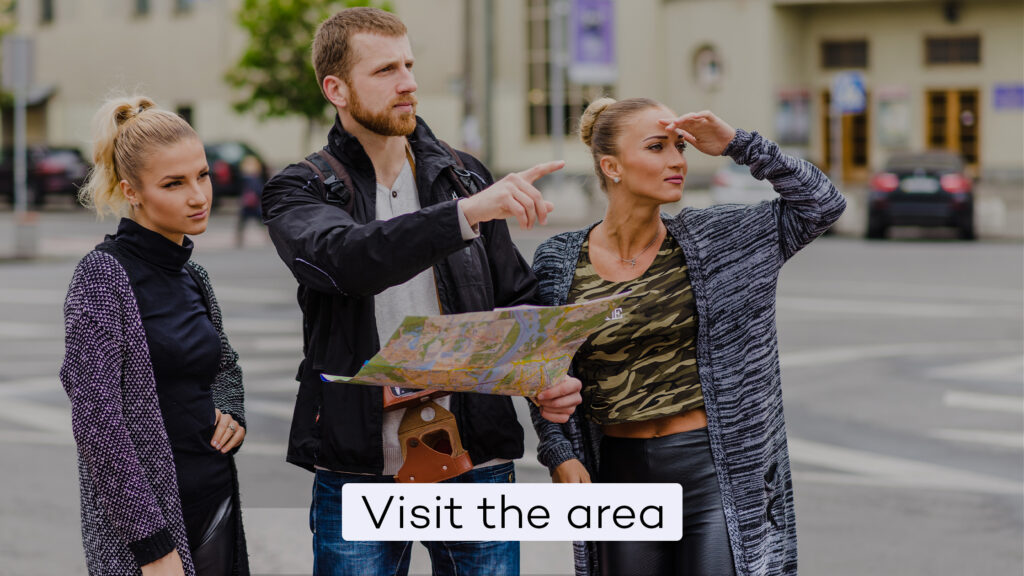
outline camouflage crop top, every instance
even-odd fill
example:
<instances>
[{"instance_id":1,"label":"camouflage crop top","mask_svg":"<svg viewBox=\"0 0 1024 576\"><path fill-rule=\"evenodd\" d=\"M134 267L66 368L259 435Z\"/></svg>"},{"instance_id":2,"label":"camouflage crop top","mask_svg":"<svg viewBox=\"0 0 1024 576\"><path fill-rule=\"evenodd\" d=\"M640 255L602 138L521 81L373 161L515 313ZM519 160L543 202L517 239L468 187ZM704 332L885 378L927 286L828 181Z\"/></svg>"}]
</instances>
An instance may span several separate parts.
<instances>
[{"instance_id":1,"label":"camouflage crop top","mask_svg":"<svg viewBox=\"0 0 1024 576\"><path fill-rule=\"evenodd\" d=\"M588 338L572 360L575 373L583 382L583 406L587 417L601 425L643 421L681 413L704 405L696 358L697 318L694 298L683 251L671 235L667 235L649 269L638 279L619 282L607 281L598 275L589 257L589 239L583 243L568 298L569 303L590 300L631 290L632 296L623 308L615 310L604 326Z\"/></svg>"}]
</instances>

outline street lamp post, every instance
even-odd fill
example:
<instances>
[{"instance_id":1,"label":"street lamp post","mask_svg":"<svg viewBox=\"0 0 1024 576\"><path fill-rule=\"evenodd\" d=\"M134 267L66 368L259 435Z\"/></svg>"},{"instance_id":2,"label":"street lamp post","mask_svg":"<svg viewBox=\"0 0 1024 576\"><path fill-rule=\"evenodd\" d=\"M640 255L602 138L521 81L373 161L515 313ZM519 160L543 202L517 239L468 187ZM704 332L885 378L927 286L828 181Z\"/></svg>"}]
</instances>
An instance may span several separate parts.
<instances>
[{"instance_id":1,"label":"street lamp post","mask_svg":"<svg viewBox=\"0 0 1024 576\"><path fill-rule=\"evenodd\" d=\"M13 91L14 95L14 210L15 232L14 257L28 259L36 256L38 242L36 224L37 214L29 209L27 181L26 138L26 114L28 89L32 81L33 47L32 40L26 36L12 35L4 38L3 52L4 56L4 86Z\"/></svg>"}]
</instances>

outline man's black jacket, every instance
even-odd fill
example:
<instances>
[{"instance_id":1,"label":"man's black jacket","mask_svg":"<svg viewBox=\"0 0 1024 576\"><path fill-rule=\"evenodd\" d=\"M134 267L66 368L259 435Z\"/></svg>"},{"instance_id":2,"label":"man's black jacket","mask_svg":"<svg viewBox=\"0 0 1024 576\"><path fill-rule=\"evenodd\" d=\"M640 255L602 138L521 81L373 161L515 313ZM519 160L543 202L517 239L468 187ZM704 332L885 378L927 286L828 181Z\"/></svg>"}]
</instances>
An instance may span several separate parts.
<instances>
[{"instance_id":1,"label":"man's black jacket","mask_svg":"<svg viewBox=\"0 0 1024 576\"><path fill-rule=\"evenodd\" d=\"M346 166L355 188L349 212L325 199L324 188L313 170L302 164L290 164L267 183L262 196L263 217L279 255L299 282L298 301L303 313L304 359L298 371L299 388L290 434L287 461L311 470L315 466L348 472L381 474L383 470L382 437L382 390L371 386L320 383L321 372L351 376L380 349L374 310L374 296L389 287L404 283L427 268L433 267L442 313L460 313L535 302L536 279L514 246L504 220L481 223L480 237L468 242L462 239L455 200L458 188L451 174L455 161L420 118L409 140L415 161L416 182L422 210L383 221L375 219L376 181L373 165L356 138L344 130L337 118L325 148ZM509 397L474 394L453 394L450 408L457 418L462 442L475 464L498 458L514 459L523 456L523 432ZM477 190L492 184L491 175L477 159L459 152L466 169L477 175Z\"/></svg>"}]
</instances>

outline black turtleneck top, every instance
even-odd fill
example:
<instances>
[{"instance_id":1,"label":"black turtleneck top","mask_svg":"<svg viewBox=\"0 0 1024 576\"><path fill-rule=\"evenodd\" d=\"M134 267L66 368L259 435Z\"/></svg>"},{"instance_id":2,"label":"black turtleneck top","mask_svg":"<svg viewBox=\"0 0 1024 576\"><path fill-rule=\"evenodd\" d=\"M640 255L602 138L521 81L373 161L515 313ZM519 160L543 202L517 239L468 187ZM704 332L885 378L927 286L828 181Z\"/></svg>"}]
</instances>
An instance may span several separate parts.
<instances>
[{"instance_id":1,"label":"black turtleneck top","mask_svg":"<svg viewBox=\"0 0 1024 576\"><path fill-rule=\"evenodd\" d=\"M191 537L195 527L191 525L203 517L203 512L231 495L231 477L229 457L209 444L215 427L215 415L211 386L217 374L220 360L220 338L211 321L202 292L185 267L191 255L193 244L186 236L181 246L125 217L120 222L114 239L123 256L122 260L138 303L155 377L161 411L174 456L183 513Z\"/></svg>"}]
</instances>

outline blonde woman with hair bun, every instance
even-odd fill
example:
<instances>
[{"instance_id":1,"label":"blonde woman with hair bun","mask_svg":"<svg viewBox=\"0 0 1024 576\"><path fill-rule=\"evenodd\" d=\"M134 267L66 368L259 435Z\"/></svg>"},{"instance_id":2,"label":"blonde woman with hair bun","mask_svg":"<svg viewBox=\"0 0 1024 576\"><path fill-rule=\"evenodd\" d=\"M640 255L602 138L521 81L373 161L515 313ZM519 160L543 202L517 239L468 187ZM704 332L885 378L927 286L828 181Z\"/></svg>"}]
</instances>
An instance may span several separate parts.
<instances>
[{"instance_id":1,"label":"blonde woman with hair bun","mask_svg":"<svg viewBox=\"0 0 1024 576\"><path fill-rule=\"evenodd\" d=\"M531 407L539 438L538 459L550 469L554 482L676 482L683 486L683 538L676 542L592 542L575 544L576 574L632 575L637 574L796 574L796 538L792 488L782 408L774 308L777 278L781 265L835 222L845 208L844 198L815 166L782 153L777 145L755 132L736 130L709 111L678 115L653 99L601 99L590 104L580 119L580 138L592 153L595 173L609 200L604 219L581 230L557 235L539 246L533 261L541 304L562 305L631 291L631 297L576 353L569 373L582 381L583 402L566 424L546 421ZM779 198L754 206L724 205L701 209L685 208L674 217L661 213L661 206L681 200L688 167L687 147L712 156L727 156L773 184Z\"/></svg>"},{"instance_id":2,"label":"blonde woman with hair bun","mask_svg":"<svg viewBox=\"0 0 1024 576\"><path fill-rule=\"evenodd\" d=\"M245 538L241 520L237 474L233 456L245 437L242 377L235 353L224 334L221 313L205 270L190 259L194 243L188 236L201 234L207 226L213 193L204 148L195 131L181 117L157 107L150 98L138 96L107 101L94 116L94 168L80 194L81 202L103 216L121 217L116 230L79 262L70 284L64 307L66 351L59 377L71 403L73 432L78 450L83 544L90 574L196 575L249 574Z\"/></svg>"}]
</instances>

